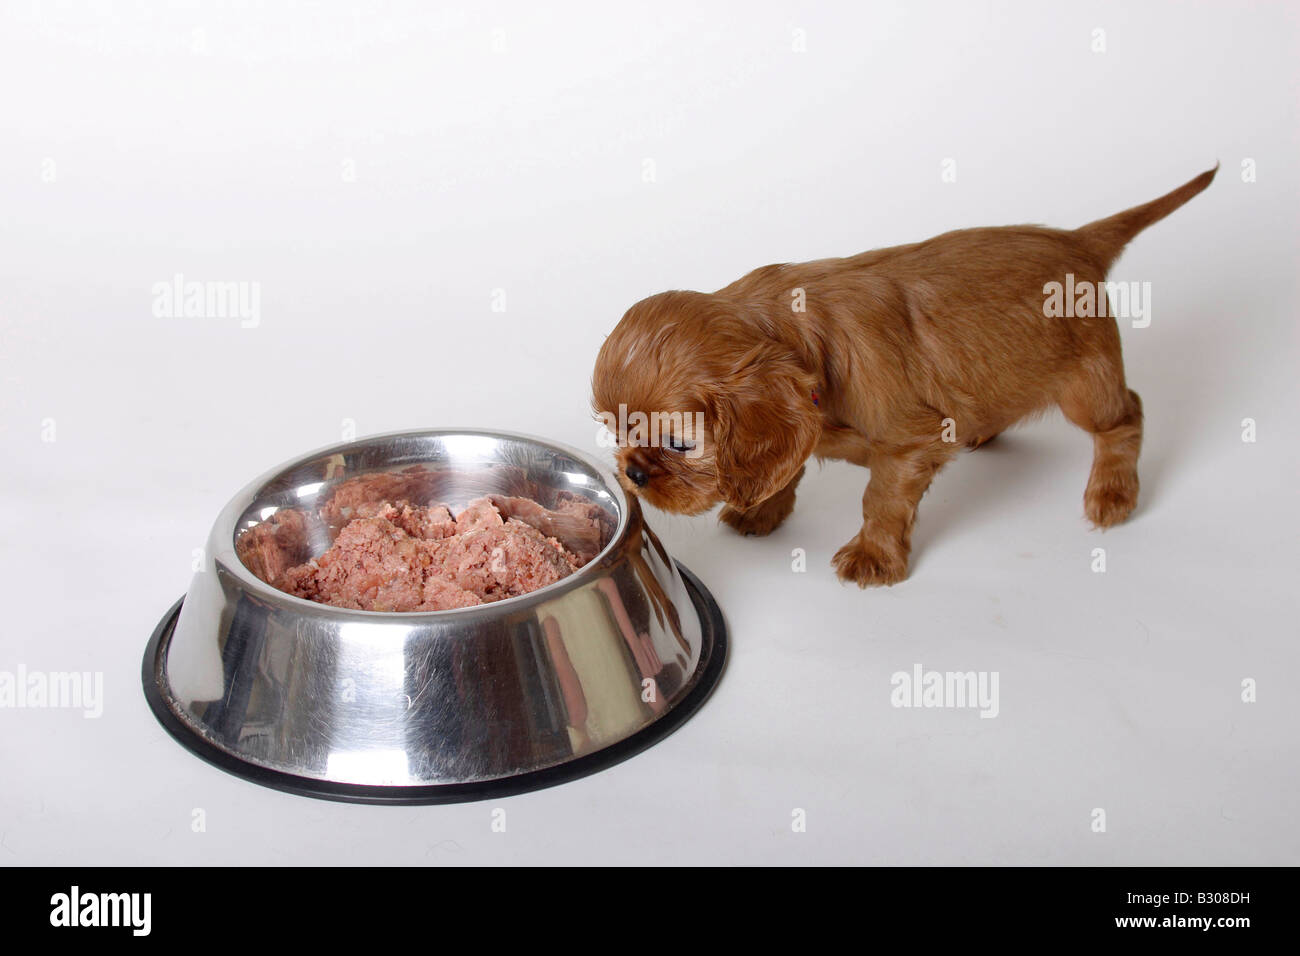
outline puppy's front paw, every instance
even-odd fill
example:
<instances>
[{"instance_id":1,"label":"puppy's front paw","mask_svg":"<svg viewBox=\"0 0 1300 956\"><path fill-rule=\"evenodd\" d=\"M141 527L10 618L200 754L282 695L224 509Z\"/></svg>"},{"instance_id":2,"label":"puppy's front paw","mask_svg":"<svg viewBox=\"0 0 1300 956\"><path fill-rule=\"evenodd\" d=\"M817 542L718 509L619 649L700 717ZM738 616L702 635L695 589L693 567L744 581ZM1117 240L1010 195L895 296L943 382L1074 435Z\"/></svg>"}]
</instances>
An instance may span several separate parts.
<instances>
[{"instance_id":1,"label":"puppy's front paw","mask_svg":"<svg viewBox=\"0 0 1300 956\"><path fill-rule=\"evenodd\" d=\"M745 535L764 536L776 530L792 512L794 505L794 495L789 495L771 499L748 511L741 511L728 505L723 508L719 515L719 520Z\"/></svg>"},{"instance_id":2,"label":"puppy's front paw","mask_svg":"<svg viewBox=\"0 0 1300 956\"><path fill-rule=\"evenodd\" d=\"M907 576L907 554L901 545L883 547L875 542L858 537L840 549L833 558L832 563L839 578L843 581L856 584L863 588L871 586L889 586L903 581Z\"/></svg>"},{"instance_id":3,"label":"puppy's front paw","mask_svg":"<svg viewBox=\"0 0 1300 956\"><path fill-rule=\"evenodd\" d=\"M1126 520L1136 506L1138 494L1138 481L1135 473L1107 475L1104 479L1091 482L1084 493L1085 516L1099 529L1109 528Z\"/></svg>"}]
</instances>

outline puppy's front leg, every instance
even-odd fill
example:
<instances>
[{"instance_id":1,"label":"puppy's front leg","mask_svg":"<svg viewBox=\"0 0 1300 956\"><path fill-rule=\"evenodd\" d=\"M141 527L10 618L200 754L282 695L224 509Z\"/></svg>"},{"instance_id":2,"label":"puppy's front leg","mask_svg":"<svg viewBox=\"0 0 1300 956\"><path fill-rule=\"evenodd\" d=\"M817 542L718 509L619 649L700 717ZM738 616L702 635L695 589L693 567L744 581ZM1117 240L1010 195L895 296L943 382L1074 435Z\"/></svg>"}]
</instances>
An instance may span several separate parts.
<instances>
[{"instance_id":1,"label":"puppy's front leg","mask_svg":"<svg viewBox=\"0 0 1300 956\"><path fill-rule=\"evenodd\" d=\"M910 536L919 502L937 472L955 452L952 444L937 444L893 454L873 454L870 461L871 476L863 500L863 525L857 536L837 552L832 562L840 579L863 587L894 584L906 579L910 549Z\"/></svg>"},{"instance_id":2,"label":"puppy's front leg","mask_svg":"<svg viewBox=\"0 0 1300 956\"><path fill-rule=\"evenodd\" d=\"M760 536L767 535L778 527L792 512L795 504L796 488L806 469L802 465L791 481L775 494L750 510L743 511L728 505L723 508L718 519L743 534Z\"/></svg>"}]
</instances>

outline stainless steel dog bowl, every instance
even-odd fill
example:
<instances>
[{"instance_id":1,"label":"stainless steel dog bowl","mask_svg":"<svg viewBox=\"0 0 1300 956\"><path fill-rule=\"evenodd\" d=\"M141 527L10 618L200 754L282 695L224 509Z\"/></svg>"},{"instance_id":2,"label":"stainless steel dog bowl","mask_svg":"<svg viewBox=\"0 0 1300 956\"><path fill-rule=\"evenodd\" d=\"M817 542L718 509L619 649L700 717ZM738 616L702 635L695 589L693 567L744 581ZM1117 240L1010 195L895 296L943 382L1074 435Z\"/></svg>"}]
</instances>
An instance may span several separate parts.
<instances>
[{"instance_id":1,"label":"stainless steel dog bowl","mask_svg":"<svg viewBox=\"0 0 1300 956\"><path fill-rule=\"evenodd\" d=\"M672 732L703 702L721 675L726 652L725 626L716 603L696 578L670 558L608 469L575 450L529 436L492 431L440 430L381 435L313 452L272 471L243 489L221 512L188 593L164 616L147 647L142 674L146 697L162 725L189 750L227 771L281 790L337 800L384 803L434 803L486 798L565 782L627 758ZM595 558L568 578L526 595L478 607L432 613L390 613L344 610L293 597L266 584L239 557L238 539L279 513L293 509L307 516L297 545L312 557L330 546L330 529L319 515L343 481L379 472L393 476L417 503L444 502L456 509L486 493L531 497L549 508L562 496L580 495L608 514L608 542Z\"/></svg>"}]
</instances>

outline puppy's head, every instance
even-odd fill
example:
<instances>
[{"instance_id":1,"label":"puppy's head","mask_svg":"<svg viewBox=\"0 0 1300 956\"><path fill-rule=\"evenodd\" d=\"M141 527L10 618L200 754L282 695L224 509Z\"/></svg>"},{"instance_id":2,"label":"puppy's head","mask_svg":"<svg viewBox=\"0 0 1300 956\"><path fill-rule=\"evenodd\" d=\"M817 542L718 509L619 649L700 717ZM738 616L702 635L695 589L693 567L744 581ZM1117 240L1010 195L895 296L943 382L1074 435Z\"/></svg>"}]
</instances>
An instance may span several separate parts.
<instances>
[{"instance_id":1,"label":"puppy's head","mask_svg":"<svg viewBox=\"0 0 1300 956\"><path fill-rule=\"evenodd\" d=\"M662 510L697 515L722 501L742 511L760 504L790 481L812 452L820 430L820 415L813 401L814 380L764 322L746 314L743 304L723 297L691 292L666 292L634 304L601 347L593 374L593 408L617 437L616 460L623 488Z\"/></svg>"}]
</instances>

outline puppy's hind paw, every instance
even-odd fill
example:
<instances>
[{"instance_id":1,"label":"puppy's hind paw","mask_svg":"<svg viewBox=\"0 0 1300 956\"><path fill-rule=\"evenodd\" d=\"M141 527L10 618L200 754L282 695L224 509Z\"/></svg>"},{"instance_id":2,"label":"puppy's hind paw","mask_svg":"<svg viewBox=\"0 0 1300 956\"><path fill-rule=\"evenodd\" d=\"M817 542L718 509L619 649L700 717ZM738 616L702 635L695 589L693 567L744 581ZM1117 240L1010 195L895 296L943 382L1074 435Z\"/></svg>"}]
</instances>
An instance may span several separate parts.
<instances>
[{"instance_id":1,"label":"puppy's hind paw","mask_svg":"<svg viewBox=\"0 0 1300 956\"><path fill-rule=\"evenodd\" d=\"M874 586L890 586L907 579L907 556L905 551L882 548L873 542L856 539L837 551L832 561L838 577L844 582L854 583L863 588Z\"/></svg>"},{"instance_id":2,"label":"puppy's hind paw","mask_svg":"<svg viewBox=\"0 0 1300 956\"><path fill-rule=\"evenodd\" d=\"M980 437L972 439L966 443L967 450L974 450L985 446L997 439L1000 433L996 433L984 437Z\"/></svg>"}]
</instances>

